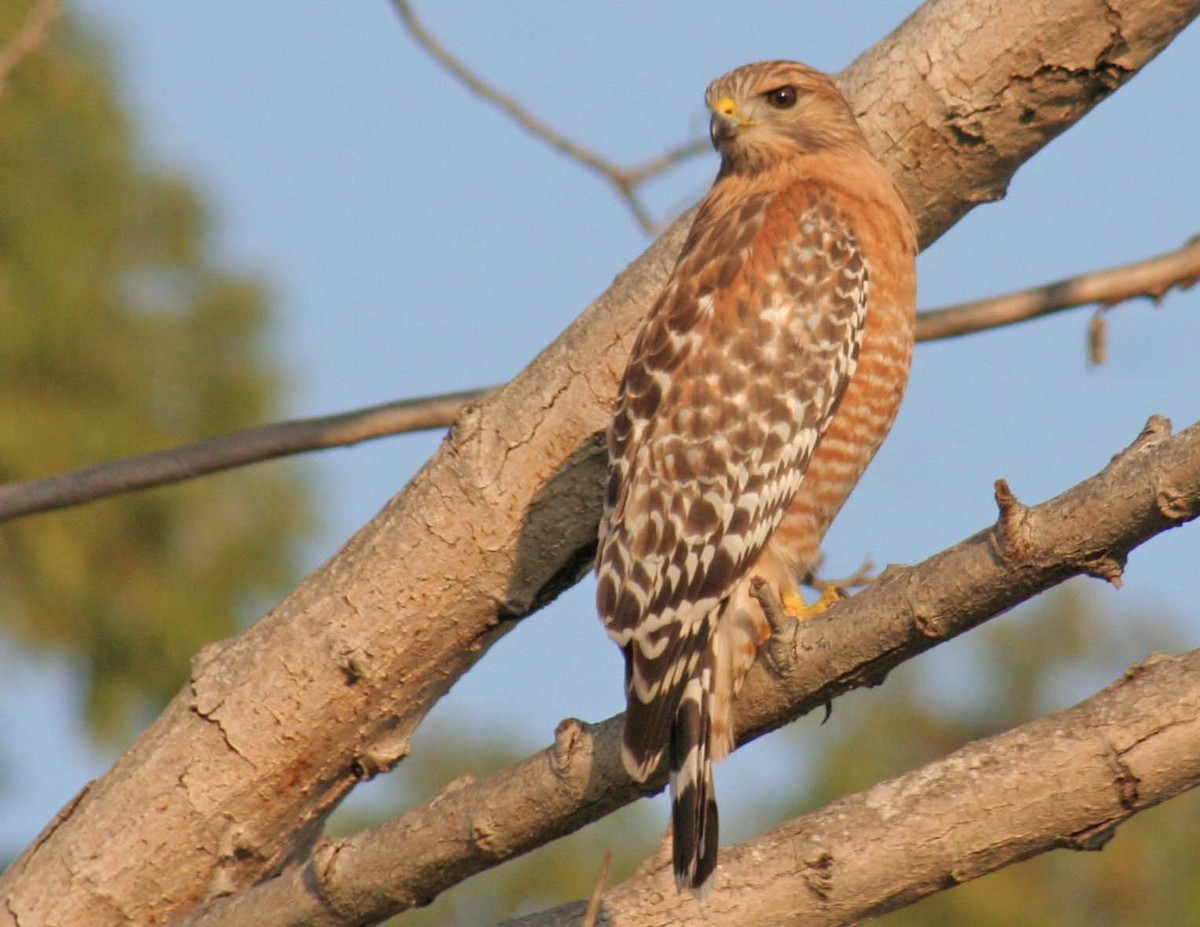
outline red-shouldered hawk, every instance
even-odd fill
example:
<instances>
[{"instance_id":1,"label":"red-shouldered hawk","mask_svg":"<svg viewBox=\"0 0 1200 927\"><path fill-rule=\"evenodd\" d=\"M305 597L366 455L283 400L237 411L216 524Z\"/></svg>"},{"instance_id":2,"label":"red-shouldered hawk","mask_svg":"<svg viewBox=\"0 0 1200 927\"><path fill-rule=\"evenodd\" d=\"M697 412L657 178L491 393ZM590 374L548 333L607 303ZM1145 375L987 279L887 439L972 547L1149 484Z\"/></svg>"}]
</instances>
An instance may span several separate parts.
<instances>
[{"instance_id":1,"label":"red-shouldered hawk","mask_svg":"<svg viewBox=\"0 0 1200 927\"><path fill-rule=\"evenodd\" d=\"M915 299L915 226L904 199L886 169L873 157L847 103L827 76L792 61L747 64L711 83L706 93L713 142L723 158L715 183L700 207L670 280L637 334L608 435L610 472L597 557L599 615L625 655L627 707L622 761L632 777L643 782L669 754L676 881L680 888L705 889L715 869L718 835L712 764L733 749L732 701L770 630L761 608L748 592L752 577L764 577L795 616L805 615L797 584L815 562L822 536L888 431L899 406L911 362Z\"/></svg>"}]
</instances>

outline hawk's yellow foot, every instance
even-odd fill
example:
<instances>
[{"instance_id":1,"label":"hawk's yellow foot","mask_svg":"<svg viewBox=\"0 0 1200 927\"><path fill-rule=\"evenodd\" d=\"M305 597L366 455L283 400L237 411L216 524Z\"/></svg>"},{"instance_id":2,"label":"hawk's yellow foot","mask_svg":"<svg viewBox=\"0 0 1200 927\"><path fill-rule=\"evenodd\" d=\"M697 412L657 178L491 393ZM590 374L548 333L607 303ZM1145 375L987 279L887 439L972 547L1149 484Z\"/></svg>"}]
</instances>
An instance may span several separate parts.
<instances>
[{"instance_id":1,"label":"hawk's yellow foot","mask_svg":"<svg viewBox=\"0 0 1200 927\"><path fill-rule=\"evenodd\" d=\"M826 586L819 597L810 607L797 590L785 595L782 600L784 613L797 620L806 620L817 616L824 612L835 603L845 597L844 592L835 586Z\"/></svg>"}]
</instances>

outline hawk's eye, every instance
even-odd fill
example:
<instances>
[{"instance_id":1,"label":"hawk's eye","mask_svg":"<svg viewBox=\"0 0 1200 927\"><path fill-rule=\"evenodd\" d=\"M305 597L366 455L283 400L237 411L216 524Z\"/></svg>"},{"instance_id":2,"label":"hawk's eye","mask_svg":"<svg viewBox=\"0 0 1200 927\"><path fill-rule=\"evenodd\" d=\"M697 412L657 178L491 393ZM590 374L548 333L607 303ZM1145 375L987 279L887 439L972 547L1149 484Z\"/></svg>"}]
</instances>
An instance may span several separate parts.
<instances>
[{"instance_id":1,"label":"hawk's eye","mask_svg":"<svg viewBox=\"0 0 1200 927\"><path fill-rule=\"evenodd\" d=\"M767 102L773 107L779 109L788 109L795 105L797 98L797 93L796 88L790 85L786 85L768 91L765 95Z\"/></svg>"}]
</instances>

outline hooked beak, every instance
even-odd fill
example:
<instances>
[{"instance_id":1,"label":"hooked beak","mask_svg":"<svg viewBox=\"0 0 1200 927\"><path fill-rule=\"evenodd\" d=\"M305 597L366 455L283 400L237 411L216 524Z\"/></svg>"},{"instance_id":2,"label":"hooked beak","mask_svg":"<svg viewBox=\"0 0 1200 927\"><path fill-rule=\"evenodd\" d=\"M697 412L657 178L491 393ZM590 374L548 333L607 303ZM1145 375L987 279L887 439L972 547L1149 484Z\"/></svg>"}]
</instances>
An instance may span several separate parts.
<instances>
[{"instance_id":1,"label":"hooked beak","mask_svg":"<svg viewBox=\"0 0 1200 927\"><path fill-rule=\"evenodd\" d=\"M713 105L710 123L710 138L713 145L718 150L735 137L739 129L748 123L739 116L735 102L729 97L724 97Z\"/></svg>"}]
</instances>

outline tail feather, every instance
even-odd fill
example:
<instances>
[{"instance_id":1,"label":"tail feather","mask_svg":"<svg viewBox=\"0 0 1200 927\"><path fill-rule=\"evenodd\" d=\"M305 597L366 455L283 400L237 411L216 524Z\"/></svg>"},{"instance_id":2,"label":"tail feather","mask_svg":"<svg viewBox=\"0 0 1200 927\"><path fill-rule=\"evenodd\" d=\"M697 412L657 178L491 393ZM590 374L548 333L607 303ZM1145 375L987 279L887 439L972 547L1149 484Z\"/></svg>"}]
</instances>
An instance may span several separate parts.
<instances>
[{"instance_id":1,"label":"tail feather","mask_svg":"<svg viewBox=\"0 0 1200 927\"><path fill-rule=\"evenodd\" d=\"M711 697L704 679L710 674L707 668L688 681L674 719L670 740L670 786L672 798L673 840L673 865L676 883L680 891L688 889L701 898L707 892L716 866L718 843L718 813L713 778Z\"/></svg>"}]
</instances>

